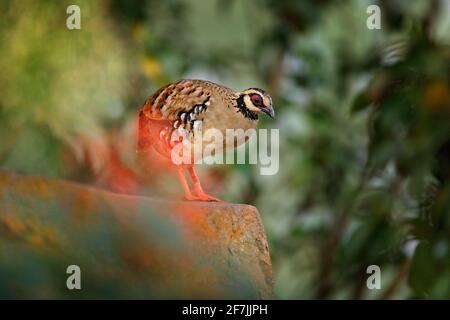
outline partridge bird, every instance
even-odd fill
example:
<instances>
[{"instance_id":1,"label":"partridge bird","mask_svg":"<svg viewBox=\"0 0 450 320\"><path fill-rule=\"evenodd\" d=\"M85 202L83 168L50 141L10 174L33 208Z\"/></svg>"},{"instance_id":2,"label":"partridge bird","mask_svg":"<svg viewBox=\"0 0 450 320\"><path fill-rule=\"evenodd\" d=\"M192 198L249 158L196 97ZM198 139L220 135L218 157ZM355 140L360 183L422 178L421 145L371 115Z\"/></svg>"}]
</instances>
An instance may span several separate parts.
<instances>
[{"instance_id":1,"label":"partridge bird","mask_svg":"<svg viewBox=\"0 0 450 320\"><path fill-rule=\"evenodd\" d=\"M200 130L205 133L208 129L215 129L226 135L226 129L254 129L257 125L259 114L262 112L273 118L274 114L271 97L263 90L255 88L251 88L238 92L212 82L201 80L180 80L160 88L146 100L139 113L139 132L138 151L145 151L152 147L164 156L170 158L173 148L187 139L190 143L194 143L194 135ZM186 200L209 201L222 201L204 193L199 179L194 169L194 162L176 165L179 180L183 188ZM190 188L185 176L185 169L189 172L192 182L192 188ZM184 136L173 138L174 131L184 131ZM236 147L246 141L248 137L243 140L234 142L231 147ZM203 141L200 152L212 141ZM230 148L229 144L223 144L224 149Z\"/></svg>"}]
</instances>

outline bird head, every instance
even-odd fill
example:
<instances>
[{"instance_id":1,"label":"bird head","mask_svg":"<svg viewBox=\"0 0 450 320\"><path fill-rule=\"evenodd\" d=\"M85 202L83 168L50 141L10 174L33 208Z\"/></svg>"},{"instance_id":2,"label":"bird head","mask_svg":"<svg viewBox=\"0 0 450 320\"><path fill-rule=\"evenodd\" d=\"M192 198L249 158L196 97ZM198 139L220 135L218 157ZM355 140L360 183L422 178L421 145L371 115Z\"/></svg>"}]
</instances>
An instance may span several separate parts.
<instances>
[{"instance_id":1,"label":"bird head","mask_svg":"<svg viewBox=\"0 0 450 320\"><path fill-rule=\"evenodd\" d=\"M272 104L272 99L269 94L265 91L261 89L255 88L250 88L241 92L239 98L238 105L241 104L239 107L241 108L245 108L252 113L256 115L262 112L266 114L272 118L275 116L274 110Z\"/></svg>"}]
</instances>

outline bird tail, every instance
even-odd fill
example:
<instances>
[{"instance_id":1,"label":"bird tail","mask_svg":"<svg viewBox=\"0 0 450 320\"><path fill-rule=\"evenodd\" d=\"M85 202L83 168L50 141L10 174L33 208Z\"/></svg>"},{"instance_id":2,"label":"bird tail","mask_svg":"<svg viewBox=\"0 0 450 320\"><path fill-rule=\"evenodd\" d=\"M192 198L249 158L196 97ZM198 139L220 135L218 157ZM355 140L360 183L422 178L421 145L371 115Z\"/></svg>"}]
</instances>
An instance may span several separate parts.
<instances>
[{"instance_id":1,"label":"bird tail","mask_svg":"<svg viewBox=\"0 0 450 320\"><path fill-rule=\"evenodd\" d=\"M149 119L145 116L144 112L141 110L139 114L138 133L137 152L145 152L149 150L151 146L151 136L149 128L150 123Z\"/></svg>"}]
</instances>

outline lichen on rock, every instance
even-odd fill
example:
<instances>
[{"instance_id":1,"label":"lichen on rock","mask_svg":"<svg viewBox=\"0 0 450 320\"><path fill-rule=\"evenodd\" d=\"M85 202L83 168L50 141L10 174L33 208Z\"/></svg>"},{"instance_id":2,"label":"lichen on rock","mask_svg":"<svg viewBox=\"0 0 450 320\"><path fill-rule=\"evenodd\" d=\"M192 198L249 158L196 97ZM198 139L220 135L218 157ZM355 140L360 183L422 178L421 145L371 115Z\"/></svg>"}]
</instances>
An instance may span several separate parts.
<instances>
[{"instance_id":1,"label":"lichen on rock","mask_svg":"<svg viewBox=\"0 0 450 320\"><path fill-rule=\"evenodd\" d=\"M26 176L0 171L0 298L135 298L139 299L154 298L273 298L271 263L263 226L256 208L248 205L213 203L179 202L116 194L60 180ZM68 290L66 286L68 265L78 265L82 272L82 290Z\"/></svg>"}]
</instances>

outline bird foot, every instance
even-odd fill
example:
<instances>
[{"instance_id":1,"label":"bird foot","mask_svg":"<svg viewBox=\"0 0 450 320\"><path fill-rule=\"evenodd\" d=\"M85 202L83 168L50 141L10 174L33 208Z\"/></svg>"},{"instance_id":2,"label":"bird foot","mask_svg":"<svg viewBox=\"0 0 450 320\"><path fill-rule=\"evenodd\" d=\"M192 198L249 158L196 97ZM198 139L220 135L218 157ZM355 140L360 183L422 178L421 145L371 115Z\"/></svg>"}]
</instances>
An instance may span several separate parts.
<instances>
[{"instance_id":1,"label":"bird foot","mask_svg":"<svg viewBox=\"0 0 450 320\"><path fill-rule=\"evenodd\" d=\"M192 195L185 195L185 199L189 201L198 201L215 202L224 202L223 200L210 196L206 194L195 195L195 196L191 194Z\"/></svg>"}]
</instances>

